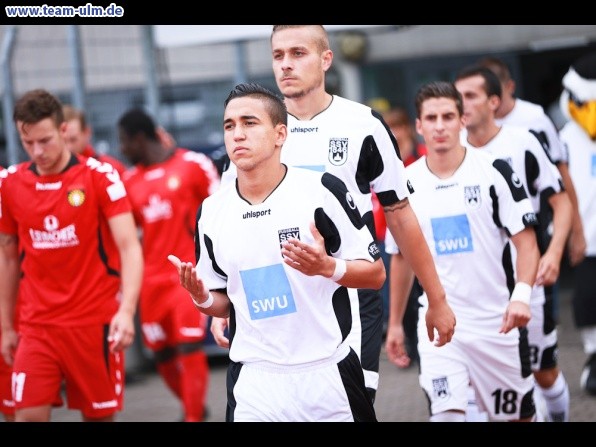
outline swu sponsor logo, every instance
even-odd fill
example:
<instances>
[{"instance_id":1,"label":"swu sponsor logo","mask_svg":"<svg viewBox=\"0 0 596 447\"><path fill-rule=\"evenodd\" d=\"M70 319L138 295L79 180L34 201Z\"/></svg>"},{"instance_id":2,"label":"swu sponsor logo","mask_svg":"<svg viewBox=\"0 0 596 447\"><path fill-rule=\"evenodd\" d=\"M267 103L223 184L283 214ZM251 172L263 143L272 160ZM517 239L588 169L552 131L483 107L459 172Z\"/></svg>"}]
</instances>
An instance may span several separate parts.
<instances>
[{"instance_id":1,"label":"swu sponsor logo","mask_svg":"<svg viewBox=\"0 0 596 447\"><path fill-rule=\"evenodd\" d=\"M272 312L278 309L286 309L289 305L289 301L287 295L277 296L268 298L258 299L251 302L252 310L252 314L258 314L264 312Z\"/></svg>"},{"instance_id":2,"label":"swu sponsor logo","mask_svg":"<svg viewBox=\"0 0 596 447\"><path fill-rule=\"evenodd\" d=\"M284 315L296 312L296 306L289 282L282 264L275 264L268 266L248 270L240 271L243 288L245 292L249 313L252 320L256 320Z\"/></svg>"},{"instance_id":3,"label":"swu sponsor logo","mask_svg":"<svg viewBox=\"0 0 596 447\"><path fill-rule=\"evenodd\" d=\"M446 255L464 252L473 252L473 242L469 222L466 214L459 215L437 218L432 218L431 222L436 251L437 255Z\"/></svg>"}]
</instances>

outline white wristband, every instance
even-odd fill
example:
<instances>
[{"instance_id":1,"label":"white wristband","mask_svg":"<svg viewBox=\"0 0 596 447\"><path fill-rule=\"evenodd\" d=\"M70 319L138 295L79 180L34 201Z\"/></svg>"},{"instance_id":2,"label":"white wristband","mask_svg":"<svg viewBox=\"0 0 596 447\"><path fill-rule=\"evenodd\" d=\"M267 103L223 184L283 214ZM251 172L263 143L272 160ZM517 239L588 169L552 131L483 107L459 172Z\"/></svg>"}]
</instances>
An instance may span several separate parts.
<instances>
[{"instance_id":1,"label":"white wristband","mask_svg":"<svg viewBox=\"0 0 596 447\"><path fill-rule=\"evenodd\" d=\"M510 298L510 302L517 301L524 303L528 305L530 304L531 297L532 291L532 287L526 283L521 282L517 282L512 293Z\"/></svg>"},{"instance_id":2,"label":"white wristband","mask_svg":"<svg viewBox=\"0 0 596 447\"><path fill-rule=\"evenodd\" d=\"M193 302L197 307L202 308L207 308L211 307L214 301L214 299L213 295L209 292L208 297L205 301L201 303L197 303L192 295L191 294L191 298Z\"/></svg>"},{"instance_id":3,"label":"white wristband","mask_svg":"<svg viewBox=\"0 0 596 447\"><path fill-rule=\"evenodd\" d=\"M347 270L347 265L345 260L337 258L335 258L336 263L334 271L331 277L329 278L336 282L340 280L345 274Z\"/></svg>"}]
</instances>

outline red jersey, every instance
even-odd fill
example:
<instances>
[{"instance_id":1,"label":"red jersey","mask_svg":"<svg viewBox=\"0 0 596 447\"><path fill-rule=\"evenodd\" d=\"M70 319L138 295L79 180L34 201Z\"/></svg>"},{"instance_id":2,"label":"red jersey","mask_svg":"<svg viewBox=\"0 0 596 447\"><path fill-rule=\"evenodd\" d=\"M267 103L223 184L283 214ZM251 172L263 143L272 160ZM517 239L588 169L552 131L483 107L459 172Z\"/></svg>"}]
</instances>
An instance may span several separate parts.
<instances>
[{"instance_id":1,"label":"red jersey","mask_svg":"<svg viewBox=\"0 0 596 447\"><path fill-rule=\"evenodd\" d=\"M87 145L81 154L86 157L92 157L97 159L100 161L110 163L116 170L121 176L127 168L122 162L115 158L111 156L107 155L100 155L96 153L92 146Z\"/></svg>"},{"instance_id":2,"label":"red jersey","mask_svg":"<svg viewBox=\"0 0 596 447\"><path fill-rule=\"evenodd\" d=\"M167 258L170 253L184 260L191 261L195 260L194 241L196 214L201 203L219 187L219 175L215 166L209 157L203 154L178 147L167 160L150 166L136 165L123 173L123 180L128 194L132 203L135 220L142 230L142 238L144 258L144 284L164 281L164 276L177 275Z\"/></svg>"},{"instance_id":3,"label":"red jersey","mask_svg":"<svg viewBox=\"0 0 596 447\"><path fill-rule=\"evenodd\" d=\"M0 172L0 232L17 235L22 256L21 268L22 274L19 286L19 325L48 324L66 326L77 326L108 323L118 308L117 294L120 284L120 260L106 220L116 215L132 210L122 181L111 166L93 159L73 154L66 168L59 174L38 176L31 161L18 164Z\"/></svg>"}]
</instances>

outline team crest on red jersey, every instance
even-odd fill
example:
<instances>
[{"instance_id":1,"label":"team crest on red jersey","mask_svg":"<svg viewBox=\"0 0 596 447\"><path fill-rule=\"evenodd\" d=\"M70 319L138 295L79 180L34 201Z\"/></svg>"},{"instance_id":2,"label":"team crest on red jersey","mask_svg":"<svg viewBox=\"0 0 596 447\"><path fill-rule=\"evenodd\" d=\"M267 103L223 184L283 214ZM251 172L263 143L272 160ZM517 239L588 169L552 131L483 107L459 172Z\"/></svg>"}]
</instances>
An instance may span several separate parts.
<instances>
[{"instance_id":1,"label":"team crest on red jersey","mask_svg":"<svg viewBox=\"0 0 596 447\"><path fill-rule=\"evenodd\" d=\"M74 207L76 207L80 206L84 203L85 199L85 194L83 190L79 189L75 189L68 192L67 199L70 205Z\"/></svg>"},{"instance_id":2,"label":"team crest on red jersey","mask_svg":"<svg viewBox=\"0 0 596 447\"><path fill-rule=\"evenodd\" d=\"M179 177L177 176L170 176L167 181L167 185L168 189L173 190L177 190L180 186L181 182Z\"/></svg>"},{"instance_id":3,"label":"team crest on red jersey","mask_svg":"<svg viewBox=\"0 0 596 447\"><path fill-rule=\"evenodd\" d=\"M329 153L328 157L331 164L335 166L339 166L344 164L347 160L348 154L348 138L331 138L329 142Z\"/></svg>"}]
</instances>

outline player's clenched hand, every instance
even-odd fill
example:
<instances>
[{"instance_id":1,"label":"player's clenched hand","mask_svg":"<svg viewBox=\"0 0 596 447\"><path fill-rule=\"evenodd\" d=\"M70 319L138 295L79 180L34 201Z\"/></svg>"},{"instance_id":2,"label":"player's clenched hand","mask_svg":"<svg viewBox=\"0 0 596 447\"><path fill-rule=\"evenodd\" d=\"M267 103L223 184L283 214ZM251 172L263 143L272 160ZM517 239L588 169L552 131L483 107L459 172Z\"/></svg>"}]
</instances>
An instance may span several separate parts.
<instances>
[{"instance_id":1,"label":"player's clenched hand","mask_svg":"<svg viewBox=\"0 0 596 447\"><path fill-rule=\"evenodd\" d=\"M451 341L455 330L456 320L455 315L445 299L429 307L426 313L425 318L427 328L427 332L430 342L434 341L434 346L442 346Z\"/></svg>"}]
</instances>

